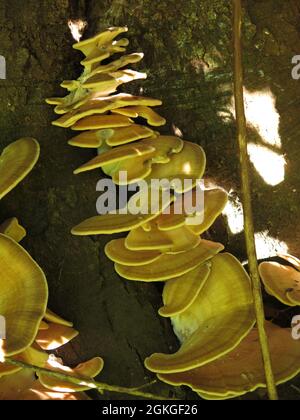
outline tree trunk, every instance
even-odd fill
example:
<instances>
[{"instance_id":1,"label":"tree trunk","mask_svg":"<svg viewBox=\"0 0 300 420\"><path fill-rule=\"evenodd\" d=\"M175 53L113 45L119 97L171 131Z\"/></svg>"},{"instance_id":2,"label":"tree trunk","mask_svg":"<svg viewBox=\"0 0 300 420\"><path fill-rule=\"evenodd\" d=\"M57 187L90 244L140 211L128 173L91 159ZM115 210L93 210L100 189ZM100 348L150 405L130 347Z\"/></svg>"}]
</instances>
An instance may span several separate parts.
<instances>
[{"instance_id":1,"label":"tree trunk","mask_svg":"<svg viewBox=\"0 0 300 420\"><path fill-rule=\"evenodd\" d=\"M128 87L126 91L138 93L143 86L144 95L161 98L164 104L160 113L169 120L163 131L170 133L177 127L183 132L184 138L201 144L206 150L208 161L207 178L239 193L238 159L233 118L224 119L224 113L230 105L232 96L231 8L228 0L160 0L66 0L40 1L0 0L0 54L7 59L7 80L0 80L0 106L1 148L17 138L26 136L35 137L41 143L41 159L32 174L1 203L0 220L16 215L28 230L28 236L23 244L46 272L50 290L50 308L73 322L81 335L63 352L67 362L74 363L100 354L106 362L101 381L124 386L141 386L154 378L143 366L143 359L154 352L174 352L178 345L168 321L158 316L157 311L161 304L161 286L126 281L118 277L103 251L105 244L112 237L74 237L69 233L72 227L84 219L95 214L96 184L101 175L95 171L73 177L72 171L93 156L93 151L71 148L65 143L72 133L50 125L55 117L52 108L43 103L46 97L61 95L60 81L77 77L80 72L80 54L71 48L73 41L67 23L69 18L85 18L89 24L86 35L92 35L108 26L125 25L129 26L130 51L144 51L145 58L138 70L148 72L148 79ZM288 164L284 183L274 187L267 185L254 169L253 195L256 231L269 230L270 235L286 242L293 254L300 250L300 229L298 218L300 181L297 170L300 164L299 127L300 83L291 78L291 58L300 52L299 22L300 18L300 1L250 0L244 2L245 10L244 44L246 89L251 92L269 89L276 98L276 107L280 117L279 133ZM229 234L223 224L210 231L212 239L225 240L228 249L242 258L245 254L242 236ZM167 396L187 397L183 391L160 384L146 389ZM253 126L249 131L249 139L259 145L264 144ZM113 395L105 394L104 398L117 398ZM287 398L292 395L283 388Z\"/></svg>"}]
</instances>

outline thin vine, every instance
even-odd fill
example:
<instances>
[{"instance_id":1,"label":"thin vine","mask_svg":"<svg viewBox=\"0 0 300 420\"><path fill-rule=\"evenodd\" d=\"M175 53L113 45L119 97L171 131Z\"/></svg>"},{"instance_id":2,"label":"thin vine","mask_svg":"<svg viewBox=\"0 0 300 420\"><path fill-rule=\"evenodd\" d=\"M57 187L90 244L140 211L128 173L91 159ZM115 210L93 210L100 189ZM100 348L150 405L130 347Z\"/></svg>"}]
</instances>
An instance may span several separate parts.
<instances>
[{"instance_id":1,"label":"thin vine","mask_svg":"<svg viewBox=\"0 0 300 420\"><path fill-rule=\"evenodd\" d=\"M247 137L245 111L244 105L243 82L242 50L241 41L242 11L241 0L233 0L233 21L234 43L234 88L235 104L237 127L237 134L240 153L240 161L243 201L245 238L248 257L250 275L252 283L255 310L259 337L264 364L267 388L270 400L278 400L278 395L276 387L269 348L268 339L265 328L265 318L260 277L259 275L255 242L251 196L251 192L249 168L249 160L247 150Z\"/></svg>"},{"instance_id":2,"label":"thin vine","mask_svg":"<svg viewBox=\"0 0 300 420\"><path fill-rule=\"evenodd\" d=\"M45 368L43 368L19 361L9 358L5 358L5 362L12 365L20 367L20 368L32 370L38 374L45 374L54 378L61 380L66 381L70 383L98 390L101 393L106 391L123 394L131 395L137 397L148 399L157 400L179 400L176 398L170 398L164 397L150 393L139 391L146 386L142 386L141 388L129 388L118 386L111 385L104 383L98 382L90 379L77 377L65 374L61 372L55 371Z\"/></svg>"}]
</instances>

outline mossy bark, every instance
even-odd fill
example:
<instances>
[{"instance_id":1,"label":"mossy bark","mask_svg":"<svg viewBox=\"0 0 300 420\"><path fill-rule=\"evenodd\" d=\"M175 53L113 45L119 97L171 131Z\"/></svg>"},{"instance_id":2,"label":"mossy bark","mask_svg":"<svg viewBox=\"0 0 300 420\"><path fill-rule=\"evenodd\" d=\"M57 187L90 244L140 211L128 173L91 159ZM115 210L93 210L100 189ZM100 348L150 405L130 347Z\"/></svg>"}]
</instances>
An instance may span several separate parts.
<instances>
[{"instance_id":1,"label":"mossy bark","mask_svg":"<svg viewBox=\"0 0 300 420\"><path fill-rule=\"evenodd\" d=\"M67 24L68 18L83 18L89 22L88 35L111 25L129 25L130 51L143 51L146 57L138 69L147 71L148 79L125 88L131 92L139 92L142 87L144 94L162 99L164 103L161 113L169 120L165 132L172 132L176 125L183 133L185 139L197 142L206 149L208 160L207 178L239 191L238 163L234 120L222 118L230 103L232 96L232 47L230 2L226 0L160 0L68 0L38 1L0 0L0 54L7 59L7 80L0 81L0 148L22 136L37 137L42 147L41 159L32 174L15 190L1 202L0 219L16 215L29 231L24 245L46 272L50 289L50 307L72 321L81 334L64 353L70 364L98 354L104 357L106 365L100 381L126 386L140 386L153 379L143 366L143 359L154 351L175 351L177 344L168 321L156 315L161 302L161 286L123 281L117 276L103 252L107 237L79 238L70 236L70 228L87 217L95 214L96 184L102 174L95 172L73 176L72 171L92 156L94 152L68 147L65 141L72 135L68 131L50 125L55 117L51 108L44 103L44 98L64 94L58 85L62 80L77 77L80 71L80 54L71 48L73 41ZM300 182L297 169L300 162L300 151L298 130L300 83L291 78L292 56L300 53L299 19L300 7L297 0L245 0L244 51L246 88L251 91L270 89L276 98L276 106L280 116L280 135L288 163L285 182L275 187L267 186L254 170L253 194L256 231L269 230L271 235L287 242L291 251L299 255L300 227L297 221L300 204ZM231 236L221 224L210 232L210 237L225 240L229 250L244 257L243 236ZM173 395L170 387L158 385L150 389L165 395ZM249 130L249 138L260 145L262 141L255 130ZM285 387L282 392L289 398L291 394ZM177 389L177 397L186 396Z\"/></svg>"}]
</instances>

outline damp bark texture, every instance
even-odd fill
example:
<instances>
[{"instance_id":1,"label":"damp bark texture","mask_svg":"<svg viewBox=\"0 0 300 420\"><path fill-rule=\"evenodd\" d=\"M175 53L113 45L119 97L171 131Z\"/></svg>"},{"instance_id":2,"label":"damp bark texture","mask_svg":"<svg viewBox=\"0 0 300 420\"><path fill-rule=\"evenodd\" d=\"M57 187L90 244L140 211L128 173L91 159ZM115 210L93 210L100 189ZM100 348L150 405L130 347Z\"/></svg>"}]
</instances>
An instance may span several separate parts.
<instances>
[{"instance_id":1,"label":"damp bark texture","mask_svg":"<svg viewBox=\"0 0 300 420\"><path fill-rule=\"evenodd\" d=\"M16 215L29 231L24 245L46 272L50 290L50 308L72 321L81 334L63 353L68 363L75 363L96 355L104 357L106 364L100 381L123 386L141 386L154 379L143 367L143 359L154 352L174 352L178 345L168 321L158 316L157 311L161 304L161 286L131 282L120 279L102 251L110 237L73 238L70 233L72 226L95 213L97 195L96 184L102 175L100 170L74 177L72 171L93 156L93 151L71 148L66 144L72 133L50 125L55 117L52 108L43 103L46 97L61 95L60 81L77 77L80 72L80 54L72 49L73 40L67 24L68 19L82 18L89 23L85 36L92 35L108 26L125 25L129 27L130 51L143 51L146 55L138 70L148 72L148 79L125 87L127 92L138 93L143 87L143 94L163 99L161 113L169 121L163 132L172 133L175 127L181 130L185 139L199 143L204 147L208 158L207 179L240 193L237 151L235 140L235 122L232 115L232 34L230 2L218 0L162 0L158 2L147 0L68 0L38 1L0 0L0 54L7 59L7 80L0 80L0 148L22 136L35 137L41 144L41 160L30 176L1 202L0 220ZM266 143L267 136L253 125L248 132L249 141L270 151L284 155L287 162L284 182L276 186L268 185L252 166L255 232L268 231L270 235L287 243L291 252L299 256L300 242L300 229L298 218L300 182L299 178L300 150L299 134L300 82L292 78L292 57L300 53L300 6L298 0L244 0L244 51L245 87L249 93L266 92L275 96L275 110L280 118L278 128L273 137L281 139L281 145ZM233 235L220 219L209 233L210 238L223 241L228 250L244 259L245 253L242 234ZM146 390L167 396L194 397L189 392L158 384ZM287 385L280 389L281 397L299 398L296 379L293 387ZM117 398L112 394L105 394L102 398ZM267 112L263 106L261 113Z\"/></svg>"}]
</instances>

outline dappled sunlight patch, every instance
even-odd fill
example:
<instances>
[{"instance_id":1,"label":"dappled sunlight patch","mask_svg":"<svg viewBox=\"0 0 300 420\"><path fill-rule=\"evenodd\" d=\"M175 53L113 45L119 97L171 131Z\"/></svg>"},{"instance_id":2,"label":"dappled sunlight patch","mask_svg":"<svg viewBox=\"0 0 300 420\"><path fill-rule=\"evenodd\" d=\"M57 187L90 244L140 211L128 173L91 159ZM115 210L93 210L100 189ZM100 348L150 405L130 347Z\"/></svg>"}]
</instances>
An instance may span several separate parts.
<instances>
[{"instance_id":1,"label":"dappled sunlight patch","mask_svg":"<svg viewBox=\"0 0 300 420\"><path fill-rule=\"evenodd\" d=\"M232 191L231 190L228 197L228 201L223 211L223 215L226 217L228 225L229 228L231 233L235 235L240 233L243 232L244 228L244 220L243 209L242 204L238 196Z\"/></svg>"},{"instance_id":2,"label":"dappled sunlight patch","mask_svg":"<svg viewBox=\"0 0 300 420\"><path fill-rule=\"evenodd\" d=\"M69 20L68 21L68 26L71 32L72 36L75 41L79 42L83 35L83 33L85 29L87 26L87 22L80 19L73 20L71 19Z\"/></svg>"},{"instance_id":3,"label":"dappled sunlight patch","mask_svg":"<svg viewBox=\"0 0 300 420\"><path fill-rule=\"evenodd\" d=\"M244 90L245 106L245 113L248 124L256 130L262 139L264 143L277 148L280 149L282 145L279 129L280 121L280 116L276 108L276 99L273 93L268 89L261 91L250 92L246 89Z\"/></svg>"},{"instance_id":4,"label":"dappled sunlight patch","mask_svg":"<svg viewBox=\"0 0 300 420\"><path fill-rule=\"evenodd\" d=\"M71 392L79 392L91 389L96 387L91 380L93 378L97 376L103 369L104 363L102 358L97 357L85 362L80 364L73 369L70 368L61 364L60 361L54 358L48 360L48 365L49 369L55 372L61 372L65 373L70 376L74 376L78 378L82 378L82 382L80 385L73 383L70 381L55 378L45 373L39 373L38 376L40 381L43 386L54 391L59 392L67 393Z\"/></svg>"},{"instance_id":5,"label":"dappled sunlight patch","mask_svg":"<svg viewBox=\"0 0 300 420\"><path fill-rule=\"evenodd\" d=\"M253 143L248 143L248 151L250 159L254 166L257 171L268 185L275 186L281 183L285 180L285 168L287 163L285 158L282 154L269 149L265 146L257 145Z\"/></svg>"},{"instance_id":6,"label":"dappled sunlight patch","mask_svg":"<svg viewBox=\"0 0 300 420\"><path fill-rule=\"evenodd\" d=\"M36 338L37 343L42 349L47 351L56 349L67 343L73 339L78 335L78 331L70 327L52 323L48 324L48 328L44 330L40 330Z\"/></svg>"},{"instance_id":7,"label":"dappled sunlight patch","mask_svg":"<svg viewBox=\"0 0 300 420\"><path fill-rule=\"evenodd\" d=\"M0 363L3 363L5 360L4 345L4 339L1 338L0 341Z\"/></svg>"},{"instance_id":8,"label":"dappled sunlight patch","mask_svg":"<svg viewBox=\"0 0 300 420\"><path fill-rule=\"evenodd\" d=\"M248 126L255 130L259 135L264 145L252 143L248 143L248 151L250 159L257 171L267 184L273 186L277 185L283 182L285 178L285 168L287 163L283 154L281 153L282 143L279 130L280 126L280 116L276 108L276 99L270 89L259 91L251 92L244 88L244 93L245 115ZM235 112L234 99L233 96L228 109L235 119Z\"/></svg>"},{"instance_id":9,"label":"dappled sunlight patch","mask_svg":"<svg viewBox=\"0 0 300 420\"><path fill-rule=\"evenodd\" d=\"M282 146L282 143L279 131L280 123L280 116L276 108L276 98L269 88L264 90L251 92L244 87L244 97L245 115L248 126L257 131L263 142L267 145L272 146L280 150ZM235 119L235 112L234 99L232 96L231 102L228 109Z\"/></svg>"},{"instance_id":10,"label":"dappled sunlight patch","mask_svg":"<svg viewBox=\"0 0 300 420\"><path fill-rule=\"evenodd\" d=\"M276 254L280 254L282 253L286 254L288 251L288 245L283 241L277 238L272 237L268 231L264 231L255 233L255 242L258 260L263 259L275 256Z\"/></svg>"}]
</instances>

